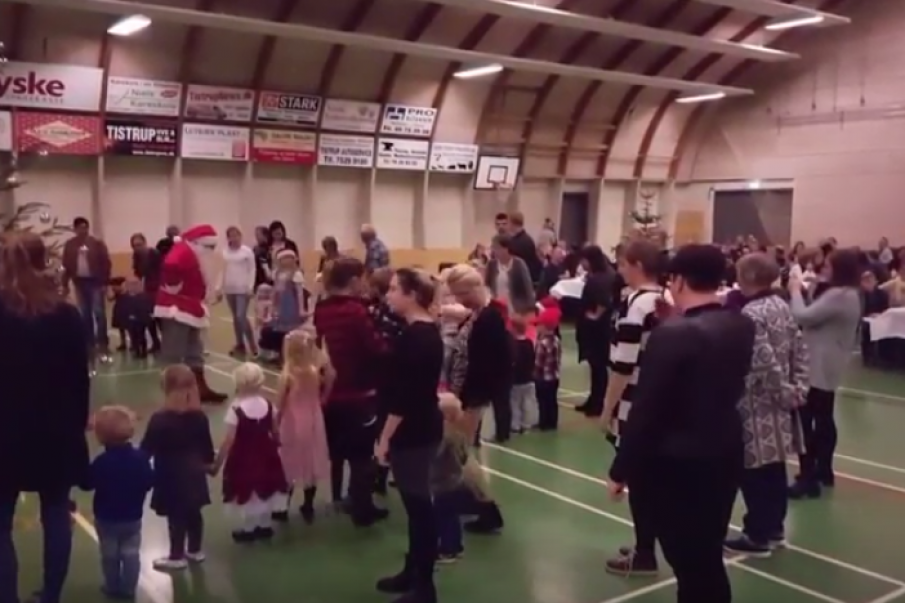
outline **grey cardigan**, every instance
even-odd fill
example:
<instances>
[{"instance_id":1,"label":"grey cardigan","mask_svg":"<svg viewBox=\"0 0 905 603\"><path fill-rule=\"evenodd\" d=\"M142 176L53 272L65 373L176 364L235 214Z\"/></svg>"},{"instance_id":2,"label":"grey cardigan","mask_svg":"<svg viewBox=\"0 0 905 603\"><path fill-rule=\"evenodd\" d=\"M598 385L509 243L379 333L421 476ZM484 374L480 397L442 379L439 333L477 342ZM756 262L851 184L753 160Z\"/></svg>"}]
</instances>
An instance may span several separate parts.
<instances>
[{"instance_id":1,"label":"grey cardigan","mask_svg":"<svg viewBox=\"0 0 905 603\"><path fill-rule=\"evenodd\" d=\"M506 293L512 307L517 313L527 313L533 310L536 302L534 288L530 272L526 263L520 257L512 256L509 272L509 289ZM501 292L497 291L496 283L499 272L499 260L493 259L488 264L485 274L485 283L495 297L502 296Z\"/></svg>"},{"instance_id":2,"label":"grey cardigan","mask_svg":"<svg viewBox=\"0 0 905 603\"><path fill-rule=\"evenodd\" d=\"M843 287L831 287L812 303L807 306L801 293L793 293L790 302L793 315L803 329L804 340L809 353L809 378L810 386L821 390L834 392L840 387L843 375L850 361L862 312L860 294L855 288Z\"/></svg>"}]
</instances>

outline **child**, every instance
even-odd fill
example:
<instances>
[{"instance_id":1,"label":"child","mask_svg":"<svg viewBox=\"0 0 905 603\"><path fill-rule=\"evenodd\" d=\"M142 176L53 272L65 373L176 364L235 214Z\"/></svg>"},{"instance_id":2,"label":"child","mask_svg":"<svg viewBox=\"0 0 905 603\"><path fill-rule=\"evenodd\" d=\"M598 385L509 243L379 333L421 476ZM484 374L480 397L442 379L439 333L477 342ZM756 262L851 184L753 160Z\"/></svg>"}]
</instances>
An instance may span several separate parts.
<instances>
[{"instance_id":1,"label":"child","mask_svg":"<svg viewBox=\"0 0 905 603\"><path fill-rule=\"evenodd\" d=\"M274 283L272 295L272 318L262 330L260 346L271 359L278 356L282 349L283 339L287 333L301 326L308 316L308 293L304 287L304 276L298 265L297 255L291 249L283 249L276 254L277 264L274 271Z\"/></svg>"},{"instance_id":2,"label":"child","mask_svg":"<svg viewBox=\"0 0 905 603\"><path fill-rule=\"evenodd\" d=\"M288 488L279 453L276 414L271 404L263 395L265 377L263 369L255 363L243 363L233 373L236 386L236 395L226 415L227 432L219 450L212 472L216 474L223 466L223 501L237 510L242 521L241 526L231 534L236 543L248 543L257 540L268 540L274 536L271 516L274 511L285 508Z\"/></svg>"},{"instance_id":3,"label":"child","mask_svg":"<svg viewBox=\"0 0 905 603\"><path fill-rule=\"evenodd\" d=\"M104 584L101 591L111 599L131 600L135 599L141 566L140 559L142 520L144 501L153 484L154 475L147 455L135 448L131 442L134 432L135 414L121 406L104 406L96 413L93 420L94 434L105 450L92 461L88 486L95 491L93 503L94 515L100 549Z\"/></svg>"},{"instance_id":4,"label":"child","mask_svg":"<svg viewBox=\"0 0 905 603\"><path fill-rule=\"evenodd\" d=\"M511 418L511 431L515 434L520 434L535 427L535 421L537 406L534 381L535 355L534 345L528 335L528 321L522 316L514 315L510 321L514 339L514 348L512 382L512 386L510 394Z\"/></svg>"},{"instance_id":5,"label":"child","mask_svg":"<svg viewBox=\"0 0 905 603\"><path fill-rule=\"evenodd\" d=\"M153 322L153 312L154 302L148 294L144 292L141 282L134 278L125 280L124 293L118 298L114 311L114 315L119 312L125 323L133 354L137 358L142 359L148 357L148 345L146 332L150 329Z\"/></svg>"},{"instance_id":6,"label":"child","mask_svg":"<svg viewBox=\"0 0 905 603\"><path fill-rule=\"evenodd\" d=\"M254 321L255 337L259 344L262 338L264 328L273 320L273 287L268 283L262 283L257 288L255 292L255 316ZM277 358L277 354L261 349L258 356L265 361L272 361Z\"/></svg>"},{"instance_id":7,"label":"child","mask_svg":"<svg viewBox=\"0 0 905 603\"><path fill-rule=\"evenodd\" d=\"M467 492L464 487L465 480L464 469L469 457L467 435L460 425L463 414L460 401L451 393L441 393L439 397L439 405L444 418L444 431L441 445L431 467L431 486L434 497L434 509L438 540L438 563L453 563L460 559L464 551L461 520L466 504Z\"/></svg>"},{"instance_id":8,"label":"child","mask_svg":"<svg viewBox=\"0 0 905 603\"><path fill-rule=\"evenodd\" d=\"M538 426L541 431L555 431L558 426L558 393L560 382L562 351L561 341L558 333L561 316L560 311L556 308L546 308L537 316L537 338L535 352L534 380L539 419Z\"/></svg>"},{"instance_id":9,"label":"child","mask_svg":"<svg viewBox=\"0 0 905 603\"><path fill-rule=\"evenodd\" d=\"M299 509L304 521L310 524L314 519L314 502L318 483L330 479L330 461L322 406L332 386L334 375L324 352L318 348L315 335L308 331L299 330L288 333L284 340L283 358L284 362L278 393L279 414L277 419L282 465L290 488L303 490L303 503ZM289 518L287 511L281 510L272 515L276 521L285 521ZM289 504L289 497L286 497L286 508Z\"/></svg>"},{"instance_id":10,"label":"child","mask_svg":"<svg viewBox=\"0 0 905 603\"><path fill-rule=\"evenodd\" d=\"M126 312L126 306L121 303L125 293L124 287L126 279L122 277L115 277L110 279L108 284L110 289L110 300L113 304L112 313L111 326L119 331L120 344L116 350L120 352L125 352L128 348L129 341L127 336L128 330L128 316Z\"/></svg>"},{"instance_id":11,"label":"child","mask_svg":"<svg viewBox=\"0 0 905 603\"><path fill-rule=\"evenodd\" d=\"M189 367L183 364L169 366L163 373L164 408L152 415L140 447L152 458L154 470L154 487L151 499L151 508L160 515L167 518L170 544L169 556L155 560L152 567L160 571L183 570L189 562L200 563L206 559L202 551L203 529L202 509L210 503L207 475L214 463L214 451L208 419L202 410L195 375Z\"/></svg>"}]
</instances>

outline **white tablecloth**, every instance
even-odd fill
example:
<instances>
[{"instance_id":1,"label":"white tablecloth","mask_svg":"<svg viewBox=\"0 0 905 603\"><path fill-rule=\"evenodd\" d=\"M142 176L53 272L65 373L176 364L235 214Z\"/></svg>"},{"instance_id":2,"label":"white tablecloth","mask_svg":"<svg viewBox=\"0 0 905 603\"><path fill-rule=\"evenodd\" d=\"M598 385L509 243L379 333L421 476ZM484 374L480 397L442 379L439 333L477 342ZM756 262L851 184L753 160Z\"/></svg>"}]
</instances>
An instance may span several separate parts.
<instances>
[{"instance_id":1,"label":"white tablecloth","mask_svg":"<svg viewBox=\"0 0 905 603\"><path fill-rule=\"evenodd\" d=\"M905 339L905 308L892 308L876 316L864 318L864 321L870 325L870 331L871 341L876 341L886 339Z\"/></svg>"}]
</instances>

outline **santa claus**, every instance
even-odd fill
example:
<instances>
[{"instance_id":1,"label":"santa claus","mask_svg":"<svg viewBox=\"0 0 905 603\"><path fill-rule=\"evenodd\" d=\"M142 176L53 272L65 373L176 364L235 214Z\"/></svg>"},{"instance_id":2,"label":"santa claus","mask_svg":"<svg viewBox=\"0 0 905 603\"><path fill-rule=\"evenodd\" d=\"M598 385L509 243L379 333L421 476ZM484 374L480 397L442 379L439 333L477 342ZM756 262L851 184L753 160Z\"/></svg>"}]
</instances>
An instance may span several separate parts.
<instances>
[{"instance_id":1,"label":"santa claus","mask_svg":"<svg viewBox=\"0 0 905 603\"><path fill-rule=\"evenodd\" d=\"M183 232L164 259L161 272L161 280L153 315L160 320L161 336L161 356L167 364L184 363L193 369L197 380L201 401L207 403L222 403L228 397L210 389L206 381L204 370L205 359L202 331L209 327L208 294L210 290L211 272L209 265L217 245L217 233L211 225L198 225Z\"/></svg>"}]
</instances>

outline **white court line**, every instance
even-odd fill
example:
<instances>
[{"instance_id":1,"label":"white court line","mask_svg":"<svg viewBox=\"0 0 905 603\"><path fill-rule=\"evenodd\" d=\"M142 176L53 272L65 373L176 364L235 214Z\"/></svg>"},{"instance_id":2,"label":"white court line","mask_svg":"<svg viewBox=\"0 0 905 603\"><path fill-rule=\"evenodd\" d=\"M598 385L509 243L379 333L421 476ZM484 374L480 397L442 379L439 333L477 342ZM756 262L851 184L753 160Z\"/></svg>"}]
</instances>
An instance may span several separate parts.
<instances>
[{"instance_id":1,"label":"white court line","mask_svg":"<svg viewBox=\"0 0 905 603\"><path fill-rule=\"evenodd\" d=\"M789 543L786 548L824 562L897 587L905 587L905 582L841 560ZM492 449L515 456L573 477L604 486L608 485L605 480L575 470L534 456L526 453L487 442L483 445ZM729 525L732 530L741 531L741 527L734 525ZM621 524L629 521L619 517Z\"/></svg>"},{"instance_id":2,"label":"white court line","mask_svg":"<svg viewBox=\"0 0 905 603\"><path fill-rule=\"evenodd\" d=\"M881 596L874 599L867 603L891 603L905 595L905 587L900 587L900 588L886 595Z\"/></svg>"},{"instance_id":3,"label":"white court line","mask_svg":"<svg viewBox=\"0 0 905 603\"><path fill-rule=\"evenodd\" d=\"M94 376L94 378L114 378L138 376L152 374L160 375L164 369L159 366L142 369L121 371L101 372L97 372ZM212 365L222 365L227 364L226 362L217 362ZM232 366L232 362L227 366Z\"/></svg>"}]
</instances>

